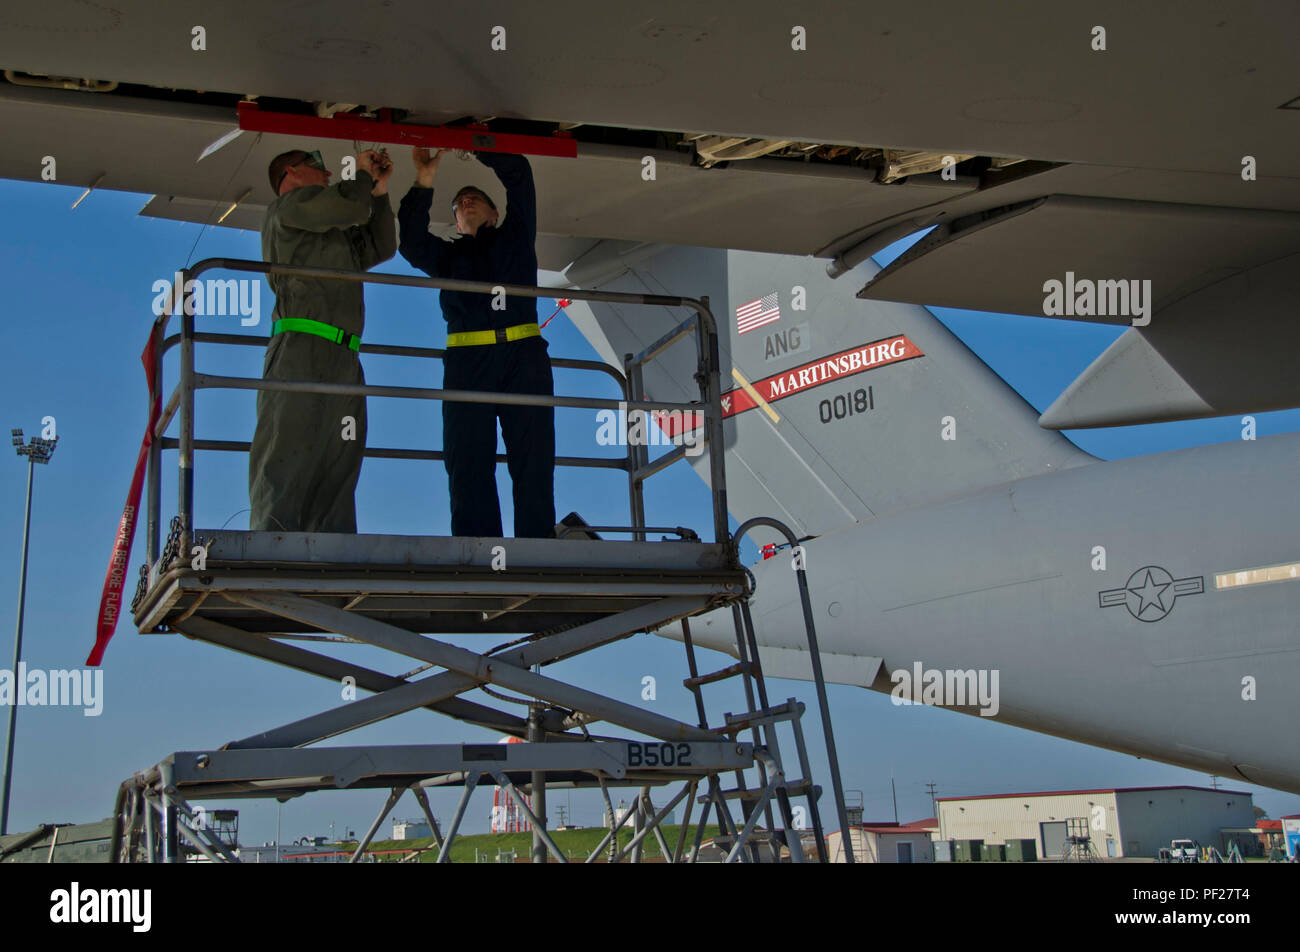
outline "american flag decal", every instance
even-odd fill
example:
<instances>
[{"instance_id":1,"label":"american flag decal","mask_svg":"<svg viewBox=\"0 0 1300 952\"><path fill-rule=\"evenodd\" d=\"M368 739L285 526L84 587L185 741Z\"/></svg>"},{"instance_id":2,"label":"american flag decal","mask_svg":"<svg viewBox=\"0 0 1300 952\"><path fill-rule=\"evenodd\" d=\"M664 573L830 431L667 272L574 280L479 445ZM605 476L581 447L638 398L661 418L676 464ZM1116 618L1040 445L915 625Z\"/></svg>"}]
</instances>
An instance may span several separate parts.
<instances>
[{"instance_id":1,"label":"american flag decal","mask_svg":"<svg viewBox=\"0 0 1300 952\"><path fill-rule=\"evenodd\" d=\"M746 303L736 308L737 331L742 335L757 328L778 320L780 316L778 293L772 292L758 299Z\"/></svg>"}]
</instances>

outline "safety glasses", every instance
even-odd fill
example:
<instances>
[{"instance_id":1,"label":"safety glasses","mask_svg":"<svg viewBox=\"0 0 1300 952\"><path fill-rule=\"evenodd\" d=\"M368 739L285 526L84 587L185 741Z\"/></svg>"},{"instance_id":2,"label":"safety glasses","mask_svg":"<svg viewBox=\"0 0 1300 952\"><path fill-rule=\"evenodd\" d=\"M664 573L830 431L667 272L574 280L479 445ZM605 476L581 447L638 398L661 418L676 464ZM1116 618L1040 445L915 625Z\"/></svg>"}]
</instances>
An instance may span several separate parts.
<instances>
[{"instance_id":1,"label":"safety glasses","mask_svg":"<svg viewBox=\"0 0 1300 952\"><path fill-rule=\"evenodd\" d=\"M485 201L482 195L476 192L464 192L453 201L451 207L453 213L459 208L463 207L464 203L468 201Z\"/></svg>"}]
</instances>

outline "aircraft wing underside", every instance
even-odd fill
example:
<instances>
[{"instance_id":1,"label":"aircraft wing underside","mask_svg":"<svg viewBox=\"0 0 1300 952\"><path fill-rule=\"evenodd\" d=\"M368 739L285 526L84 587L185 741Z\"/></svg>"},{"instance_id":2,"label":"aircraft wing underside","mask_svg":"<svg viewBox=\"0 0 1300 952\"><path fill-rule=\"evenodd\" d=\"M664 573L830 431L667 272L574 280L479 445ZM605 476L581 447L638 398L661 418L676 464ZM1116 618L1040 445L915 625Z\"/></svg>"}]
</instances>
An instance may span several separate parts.
<instances>
[{"instance_id":1,"label":"aircraft wing underside","mask_svg":"<svg viewBox=\"0 0 1300 952\"><path fill-rule=\"evenodd\" d=\"M151 194L143 215L255 229L271 193L264 173L270 157L294 145L321 149L335 170L353 142L245 132L199 161L205 149L236 128L235 103L242 98L304 114L391 107L412 124L527 124L532 135L561 131L577 140L577 159L536 157L541 267L558 271L603 240L821 256L840 275L894 240L928 227L934 231L858 291L865 298L1136 325L1044 414L1045 427L1077 427L1272 409L1300 405L1300 392L1283 357L1299 342L1290 314L1300 285L1300 95L1293 66L1300 11L1295 5L1188 3L1171 8L1101 3L1077 13L1035 3L1010 4L996 16L970 4L908 5L886 11L850 6L812 14L762 0L733 13L684 2L660 4L642 15L595 3L502 4L450 12L408 2L229 3L202 11L141 0L110 5L52 0L0 13L0 177ZM478 163L450 161L439 170L439 190L494 181ZM407 158L396 147L395 195L412 181ZM1076 282L1110 282L1111 293L1075 298ZM1064 287L1054 305L1046 289L1053 280ZM434 230L447 219L435 202Z\"/></svg>"}]
</instances>

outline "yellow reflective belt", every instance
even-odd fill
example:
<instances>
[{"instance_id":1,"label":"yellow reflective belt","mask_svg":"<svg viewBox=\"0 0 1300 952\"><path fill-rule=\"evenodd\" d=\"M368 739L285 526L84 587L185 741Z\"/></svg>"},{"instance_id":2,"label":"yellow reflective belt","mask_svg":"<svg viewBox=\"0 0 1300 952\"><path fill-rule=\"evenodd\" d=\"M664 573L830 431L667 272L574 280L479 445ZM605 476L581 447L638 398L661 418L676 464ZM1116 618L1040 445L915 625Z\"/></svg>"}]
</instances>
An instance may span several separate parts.
<instances>
[{"instance_id":1,"label":"yellow reflective belt","mask_svg":"<svg viewBox=\"0 0 1300 952\"><path fill-rule=\"evenodd\" d=\"M512 326L505 329L451 333L447 335L446 347L480 346L514 341L531 337L540 336L540 328L536 322Z\"/></svg>"}]
</instances>

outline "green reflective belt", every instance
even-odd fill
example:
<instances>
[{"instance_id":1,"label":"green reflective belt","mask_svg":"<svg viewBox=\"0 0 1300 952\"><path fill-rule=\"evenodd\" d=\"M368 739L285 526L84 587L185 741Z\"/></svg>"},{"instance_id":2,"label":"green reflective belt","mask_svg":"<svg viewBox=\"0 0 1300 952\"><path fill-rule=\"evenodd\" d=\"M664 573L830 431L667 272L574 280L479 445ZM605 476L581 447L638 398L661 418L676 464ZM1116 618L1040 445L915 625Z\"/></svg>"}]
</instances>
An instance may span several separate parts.
<instances>
[{"instance_id":1,"label":"green reflective belt","mask_svg":"<svg viewBox=\"0 0 1300 952\"><path fill-rule=\"evenodd\" d=\"M359 351L361 338L333 325L308 319L286 318L273 322L271 336L286 332L304 333L314 335L344 346L353 351Z\"/></svg>"},{"instance_id":2,"label":"green reflective belt","mask_svg":"<svg viewBox=\"0 0 1300 952\"><path fill-rule=\"evenodd\" d=\"M447 335L446 347L477 346L509 342L540 335L540 328L535 322L498 329L491 330L451 333Z\"/></svg>"}]
</instances>

